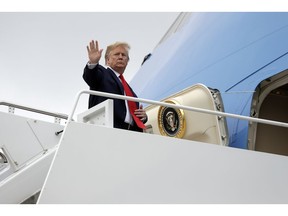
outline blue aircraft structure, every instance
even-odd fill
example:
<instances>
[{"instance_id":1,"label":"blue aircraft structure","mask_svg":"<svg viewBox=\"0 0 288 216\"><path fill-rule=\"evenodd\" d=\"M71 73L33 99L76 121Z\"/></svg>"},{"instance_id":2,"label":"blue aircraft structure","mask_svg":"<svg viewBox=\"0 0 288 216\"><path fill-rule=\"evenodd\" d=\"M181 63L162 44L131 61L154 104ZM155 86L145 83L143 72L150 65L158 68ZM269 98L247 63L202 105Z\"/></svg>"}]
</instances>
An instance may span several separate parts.
<instances>
[{"instance_id":1,"label":"blue aircraft structure","mask_svg":"<svg viewBox=\"0 0 288 216\"><path fill-rule=\"evenodd\" d=\"M197 83L202 83L208 87L220 90L225 112L247 116L260 117L253 109L258 95L265 90L261 86L268 86L267 82L273 81L274 85L270 86L270 92L278 90L283 97L288 91L287 83L288 53L288 13L281 12L200 12L198 13L181 13L134 77L130 83L141 98L160 100ZM229 146L246 149L248 148L248 130L249 122L232 118L227 118L227 122L229 134ZM284 122L288 122L288 114L283 112L280 119L270 119ZM282 99L282 105L287 107L288 95ZM276 80L281 80L280 84L276 84Z\"/></svg>"}]
</instances>

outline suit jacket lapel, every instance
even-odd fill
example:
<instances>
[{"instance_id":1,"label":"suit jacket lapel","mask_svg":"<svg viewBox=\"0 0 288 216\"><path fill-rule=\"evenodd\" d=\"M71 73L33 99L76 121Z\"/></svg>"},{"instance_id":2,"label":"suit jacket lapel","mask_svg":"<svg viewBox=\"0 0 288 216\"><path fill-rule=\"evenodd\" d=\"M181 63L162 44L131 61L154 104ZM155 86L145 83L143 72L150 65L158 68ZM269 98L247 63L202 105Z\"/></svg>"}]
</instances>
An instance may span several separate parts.
<instances>
[{"instance_id":1,"label":"suit jacket lapel","mask_svg":"<svg viewBox=\"0 0 288 216\"><path fill-rule=\"evenodd\" d=\"M109 68L108 67L109 73L110 71L111 76L115 81L117 84L117 85L119 88L122 94L123 96L124 94L124 89L122 84L120 80L119 81L119 77L117 77L113 71Z\"/></svg>"}]
</instances>

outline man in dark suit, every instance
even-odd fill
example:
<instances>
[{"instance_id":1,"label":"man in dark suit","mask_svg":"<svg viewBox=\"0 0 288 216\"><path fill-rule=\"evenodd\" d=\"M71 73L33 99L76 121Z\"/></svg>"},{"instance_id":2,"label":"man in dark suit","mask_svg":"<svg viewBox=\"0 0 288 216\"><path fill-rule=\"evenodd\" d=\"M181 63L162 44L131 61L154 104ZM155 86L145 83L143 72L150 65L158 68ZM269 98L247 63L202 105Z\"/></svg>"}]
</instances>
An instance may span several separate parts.
<instances>
[{"instance_id":1,"label":"man in dark suit","mask_svg":"<svg viewBox=\"0 0 288 216\"><path fill-rule=\"evenodd\" d=\"M127 95L131 94L135 97L137 97L130 86L126 83L126 91L124 91L126 81L121 79L124 72L129 61L129 51L130 47L127 43L117 42L107 47L105 55L105 64L109 67L105 68L98 63L101 57L103 49L99 49L98 41L92 40L87 47L89 61L85 67L84 70L83 78L90 88L90 90L100 91L110 93L122 95ZM147 116L145 110L138 103L132 105L136 105L133 111L128 111L132 107L131 103L133 103L118 99L114 99L114 127L119 128L142 132L145 127L143 123L147 123ZM108 99L105 97L90 95L89 100L89 108L90 108ZM127 93L127 91L131 93Z\"/></svg>"}]
</instances>

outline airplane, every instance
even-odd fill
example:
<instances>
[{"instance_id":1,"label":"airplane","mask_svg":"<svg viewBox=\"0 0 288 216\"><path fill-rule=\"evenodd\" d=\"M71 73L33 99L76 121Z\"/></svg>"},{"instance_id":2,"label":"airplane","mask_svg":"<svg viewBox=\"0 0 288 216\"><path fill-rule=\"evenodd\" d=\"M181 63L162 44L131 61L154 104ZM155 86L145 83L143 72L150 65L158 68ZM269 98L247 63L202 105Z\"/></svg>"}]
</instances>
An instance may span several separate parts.
<instances>
[{"instance_id":1,"label":"airplane","mask_svg":"<svg viewBox=\"0 0 288 216\"><path fill-rule=\"evenodd\" d=\"M288 175L286 171L288 167L287 123L288 87L288 51L285 45L288 34L288 13L214 12L200 13L181 13L153 51L144 58L142 65L130 83L139 97L138 101L144 104L148 115L147 128L143 134L112 128L113 101L108 100L80 114L74 119L75 111L79 98L83 94L104 94L85 90L78 93L70 116L40 111L29 107L17 107L54 116L56 123L49 123L1 113L2 124L0 134L0 203L23 203L32 198L32 202L40 204L51 203L288 203L287 186ZM59 119L68 120L64 125L59 124ZM24 144L19 148L18 144L22 139ZM16 137L11 130L19 131ZM108 95L124 99L128 97ZM10 108L16 105L8 104Z\"/></svg>"},{"instance_id":2,"label":"airplane","mask_svg":"<svg viewBox=\"0 0 288 216\"><path fill-rule=\"evenodd\" d=\"M253 13L249 12L227 13L211 12L209 13L189 13L181 14L160 42L156 49L134 77L131 83L140 97L155 100L162 100L197 83L201 83L208 87L218 90L223 100L222 107L228 113L280 121L288 123L287 108L288 82L287 60L288 51L285 45L288 31L287 13L269 13L261 12ZM231 118L227 118L228 132L229 136L228 145L232 147L262 151L284 155L288 156L288 147L287 143L288 137L287 129L273 126L258 124Z\"/></svg>"}]
</instances>

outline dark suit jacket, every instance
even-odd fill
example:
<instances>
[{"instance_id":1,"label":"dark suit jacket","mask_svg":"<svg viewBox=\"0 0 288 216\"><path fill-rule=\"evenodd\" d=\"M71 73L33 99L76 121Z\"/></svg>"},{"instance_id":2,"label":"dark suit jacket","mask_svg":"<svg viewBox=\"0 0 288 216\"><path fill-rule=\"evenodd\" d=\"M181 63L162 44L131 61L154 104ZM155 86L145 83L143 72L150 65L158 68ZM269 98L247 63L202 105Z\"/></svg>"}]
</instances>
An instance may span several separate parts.
<instances>
[{"instance_id":1,"label":"dark suit jacket","mask_svg":"<svg viewBox=\"0 0 288 216\"><path fill-rule=\"evenodd\" d=\"M122 83L112 70L108 68L107 69L102 66L98 64L95 68L91 69L86 65L84 69L83 78L90 88L90 90L98 91L116 94L124 95L124 89ZM114 127L127 129L124 122L127 110L126 111L125 101L118 99L114 99ZM90 108L108 99L105 97L90 95L89 100L89 108ZM137 97L137 96L131 88L130 86L129 86L134 96ZM143 130L137 127L136 131L141 131ZM139 108L139 103L137 103L137 107ZM134 121L134 125L136 125L135 123Z\"/></svg>"}]
</instances>

